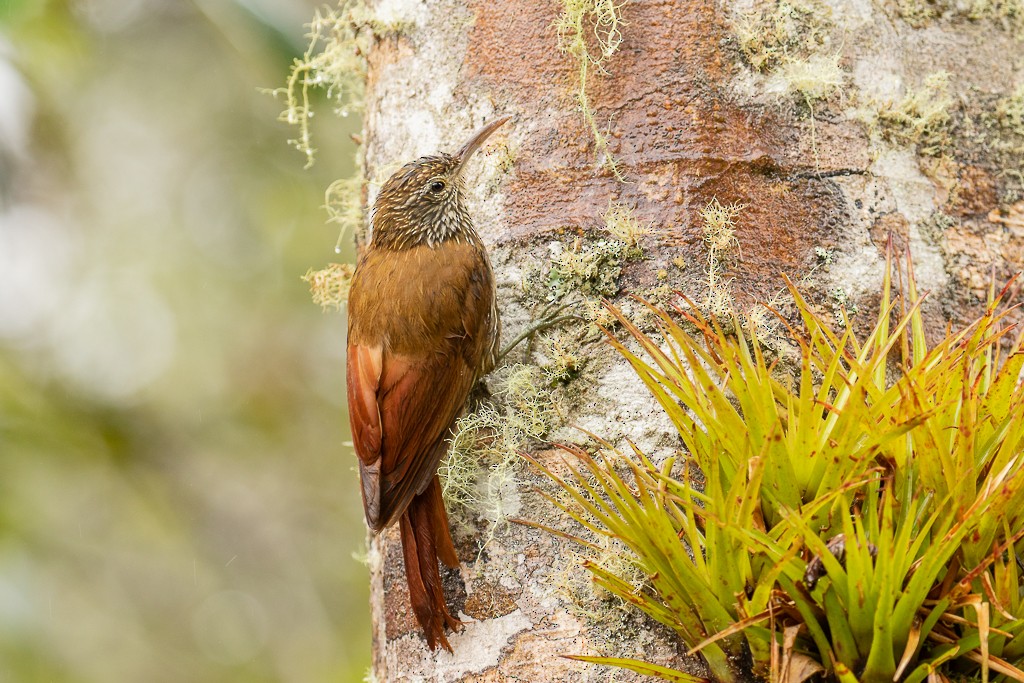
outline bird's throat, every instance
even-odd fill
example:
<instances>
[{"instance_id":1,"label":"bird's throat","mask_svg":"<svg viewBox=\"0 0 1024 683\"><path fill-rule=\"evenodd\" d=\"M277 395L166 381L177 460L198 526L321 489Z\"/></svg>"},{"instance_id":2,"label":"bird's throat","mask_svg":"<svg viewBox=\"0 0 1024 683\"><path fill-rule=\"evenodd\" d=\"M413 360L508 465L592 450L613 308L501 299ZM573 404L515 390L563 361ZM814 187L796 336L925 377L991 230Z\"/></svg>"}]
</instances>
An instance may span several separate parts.
<instances>
[{"instance_id":1,"label":"bird's throat","mask_svg":"<svg viewBox=\"0 0 1024 683\"><path fill-rule=\"evenodd\" d=\"M450 242L459 243L478 243L479 239L468 213L463 209L449 210L439 204L436 211L421 213L415 217L397 216L374 216L372 241L375 247L398 250L421 246L435 248Z\"/></svg>"}]
</instances>

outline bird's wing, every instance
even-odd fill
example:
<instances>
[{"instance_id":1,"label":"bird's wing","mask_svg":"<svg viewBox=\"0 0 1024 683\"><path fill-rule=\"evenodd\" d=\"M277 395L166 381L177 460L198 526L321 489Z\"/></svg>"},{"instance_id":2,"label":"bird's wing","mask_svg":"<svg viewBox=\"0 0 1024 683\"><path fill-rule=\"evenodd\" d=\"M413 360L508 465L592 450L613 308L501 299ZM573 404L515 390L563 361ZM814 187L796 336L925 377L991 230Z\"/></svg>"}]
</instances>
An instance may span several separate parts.
<instances>
[{"instance_id":1,"label":"bird's wing","mask_svg":"<svg viewBox=\"0 0 1024 683\"><path fill-rule=\"evenodd\" d=\"M371 520L379 516L379 476L382 440L382 424L377 398L382 372L382 346L369 346L349 343L347 351L347 395L354 448L359 459L363 498L367 519Z\"/></svg>"},{"instance_id":2,"label":"bird's wing","mask_svg":"<svg viewBox=\"0 0 1024 683\"><path fill-rule=\"evenodd\" d=\"M370 526L376 530L384 528L406 508L412 498L429 483L443 454L450 427L461 411L475 379L475 373L456 350L415 358L382 352L382 348L353 344L348 349L348 396L354 446L359 459L365 513Z\"/></svg>"},{"instance_id":3,"label":"bird's wing","mask_svg":"<svg viewBox=\"0 0 1024 683\"><path fill-rule=\"evenodd\" d=\"M429 284L423 291L441 291L449 302L438 304L436 296L423 306L428 310L429 333L417 344L393 341L409 333L408 326L416 324L416 318L410 315L403 321L378 320L371 327L376 334L350 329L348 352L348 398L354 445L359 459L365 512L369 525L376 531L385 528L406 509L413 497L428 486L443 456L451 427L463 408L479 372L481 360L490 340L486 338L493 305L493 286L475 276L472 267L462 274L448 272L449 282ZM357 319L363 311L352 308L363 304L350 300L350 319ZM408 286L404 293L421 291L418 287ZM370 282L359 283L364 289Z\"/></svg>"}]
</instances>

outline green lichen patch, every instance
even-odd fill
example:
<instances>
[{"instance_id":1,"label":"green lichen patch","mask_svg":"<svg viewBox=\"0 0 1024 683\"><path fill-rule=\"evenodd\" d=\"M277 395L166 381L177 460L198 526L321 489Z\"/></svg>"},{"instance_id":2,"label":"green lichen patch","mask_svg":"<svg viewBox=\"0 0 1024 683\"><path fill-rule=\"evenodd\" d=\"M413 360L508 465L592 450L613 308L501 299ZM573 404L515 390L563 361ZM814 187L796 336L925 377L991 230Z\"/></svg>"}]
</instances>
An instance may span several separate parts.
<instances>
[{"instance_id":1,"label":"green lichen patch","mask_svg":"<svg viewBox=\"0 0 1024 683\"><path fill-rule=\"evenodd\" d=\"M619 281L624 261L641 258L643 254L641 240L652 231L650 227L642 224L636 219L631 209L623 204L612 202L602 216L604 227L610 237L593 240L578 238L568 245L561 242L552 243L550 247L551 257L546 279L546 298L550 301L561 301L573 295L581 295L586 298L615 296L619 291Z\"/></svg>"},{"instance_id":2,"label":"green lichen patch","mask_svg":"<svg viewBox=\"0 0 1024 683\"><path fill-rule=\"evenodd\" d=\"M943 211L935 211L918 224L918 230L925 239L934 244L941 244L944 238L945 232L951 227L957 224L957 220Z\"/></svg>"},{"instance_id":3,"label":"green lichen patch","mask_svg":"<svg viewBox=\"0 0 1024 683\"><path fill-rule=\"evenodd\" d=\"M910 89L898 102L875 103L868 119L873 135L897 145L915 146L921 170L950 196L942 210L955 215L982 214L998 206L1006 206L1024 197L1024 85L1018 85L1008 91L996 92L957 83L949 73L942 71L928 75L918 87Z\"/></svg>"},{"instance_id":4,"label":"green lichen patch","mask_svg":"<svg viewBox=\"0 0 1024 683\"><path fill-rule=\"evenodd\" d=\"M997 99L993 106L981 109L978 126L983 133L982 147L991 151L1000 168L996 169L998 175L1011 176L1017 181L1018 193L1005 196L1005 203L1012 203L1020 198L1020 190L1024 189L1024 84L1021 84L1012 92Z\"/></svg>"},{"instance_id":5,"label":"green lichen patch","mask_svg":"<svg viewBox=\"0 0 1024 683\"><path fill-rule=\"evenodd\" d=\"M950 142L949 132L950 116L953 99L950 83L950 74L942 70L928 75L919 88L909 91L900 102L883 104L877 111L876 120L878 128L885 139L902 144L912 144L917 146L919 153L936 157L948 149Z\"/></svg>"},{"instance_id":6,"label":"green lichen patch","mask_svg":"<svg viewBox=\"0 0 1024 683\"><path fill-rule=\"evenodd\" d=\"M940 17L948 8L945 10L937 3L930 0L895 0L895 5L900 16L912 26L920 28Z\"/></svg>"},{"instance_id":7,"label":"green lichen patch","mask_svg":"<svg viewBox=\"0 0 1024 683\"><path fill-rule=\"evenodd\" d=\"M925 168L926 174L937 178L953 199L945 209L955 214L965 202L972 214L984 213L998 206L1007 206L1024 198L1024 85L1020 85L1008 92L996 93L970 88L952 97L947 122L939 138L945 146L942 153L933 164L935 171Z\"/></svg>"},{"instance_id":8,"label":"green lichen patch","mask_svg":"<svg viewBox=\"0 0 1024 683\"><path fill-rule=\"evenodd\" d=\"M572 330L559 330L558 332L545 336L542 340L540 346L541 353L545 359L540 365L549 384L564 384L577 377L585 363L585 358L576 332Z\"/></svg>"},{"instance_id":9,"label":"green lichen patch","mask_svg":"<svg viewBox=\"0 0 1024 683\"><path fill-rule=\"evenodd\" d=\"M604 536L592 535L592 545L583 549L566 548L552 573L546 577L546 583L551 590L566 606L569 612L596 625L623 620L632 608L628 602L595 582L587 567L596 566L627 581L637 595L641 594L647 585L646 578L627 547L622 543Z\"/></svg>"},{"instance_id":10,"label":"green lichen patch","mask_svg":"<svg viewBox=\"0 0 1024 683\"><path fill-rule=\"evenodd\" d=\"M998 103L996 109L996 116L1000 126L1007 131L1020 136L1024 136L1024 84L1020 84L1013 93L1001 99Z\"/></svg>"},{"instance_id":11,"label":"green lichen patch","mask_svg":"<svg viewBox=\"0 0 1024 683\"><path fill-rule=\"evenodd\" d=\"M1024 31L1024 1L1020 0L895 0L895 5L900 16L917 29L942 19L956 19L972 21L987 21L1007 31Z\"/></svg>"},{"instance_id":12,"label":"green lichen patch","mask_svg":"<svg viewBox=\"0 0 1024 683\"><path fill-rule=\"evenodd\" d=\"M628 249L624 242L613 239L602 239L591 241L577 239L567 246L560 242L556 242L551 245L551 260L547 278L548 299L552 301L561 300L572 294L581 294L586 297L612 296L618 293L623 260Z\"/></svg>"}]
</instances>

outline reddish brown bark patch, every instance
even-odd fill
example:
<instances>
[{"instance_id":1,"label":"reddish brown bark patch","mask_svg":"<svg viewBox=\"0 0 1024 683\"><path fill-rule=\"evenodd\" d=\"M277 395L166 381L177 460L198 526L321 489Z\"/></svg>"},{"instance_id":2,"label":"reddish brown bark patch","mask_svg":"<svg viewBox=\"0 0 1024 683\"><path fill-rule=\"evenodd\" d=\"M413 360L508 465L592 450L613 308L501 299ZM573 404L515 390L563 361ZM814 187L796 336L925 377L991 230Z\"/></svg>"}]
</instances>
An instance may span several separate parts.
<instances>
[{"instance_id":1,"label":"reddish brown bark patch","mask_svg":"<svg viewBox=\"0 0 1024 683\"><path fill-rule=\"evenodd\" d=\"M400 535L396 525L383 532L379 547L384 556L384 568L382 572L384 583L384 617L387 641L391 641L406 634L422 632L412 612L404 564ZM446 601L451 613L456 614L465 608L466 592L457 570L447 568L442 565L440 568Z\"/></svg>"},{"instance_id":2,"label":"reddish brown bark patch","mask_svg":"<svg viewBox=\"0 0 1024 683\"><path fill-rule=\"evenodd\" d=\"M396 526L383 533L379 547L384 556L384 609L387 641L390 641L408 633L414 632L418 627L411 608L399 535Z\"/></svg>"},{"instance_id":3,"label":"reddish brown bark patch","mask_svg":"<svg viewBox=\"0 0 1024 683\"><path fill-rule=\"evenodd\" d=\"M628 181L622 184L596 162L593 138L575 102L578 64L558 51L553 23L561 9L558 3L533 1L496 6L482 2L471 3L477 21L471 30L462 93L489 92L499 111L517 114L516 124L525 131L510 180L503 185L512 239L528 239L569 227L588 229L600 226L600 216L612 199L633 206L638 219L654 226L656 255L701 264L706 256L699 213L712 198L746 205L736 225L743 258L733 261L731 275L739 288L778 281L778 272L799 275L813 264L813 247L833 244L847 219L839 190L826 178L816 177L814 155L793 153L805 123L780 120L766 112L745 110L731 102L724 84L734 67L723 57L724 23L713 3L696 0L635 1L623 6L622 45L606 64L609 74L593 76L587 88L598 124L610 130L610 148ZM868 164L863 141L859 145L843 144L844 153L825 154L824 171L857 172ZM823 126L828 142L849 141L857 136L835 125Z\"/></svg>"},{"instance_id":4,"label":"reddish brown bark patch","mask_svg":"<svg viewBox=\"0 0 1024 683\"><path fill-rule=\"evenodd\" d=\"M465 604L464 611L470 617L480 620L495 618L515 611L518 607L512 595L498 584L488 583L475 584L473 593L467 597Z\"/></svg>"},{"instance_id":5,"label":"reddish brown bark patch","mask_svg":"<svg viewBox=\"0 0 1024 683\"><path fill-rule=\"evenodd\" d=\"M909 223L903 214L896 212L888 212L877 217L870 229L870 236L880 253L884 255L890 238L895 254L904 254L909 245Z\"/></svg>"},{"instance_id":6,"label":"reddish brown bark patch","mask_svg":"<svg viewBox=\"0 0 1024 683\"><path fill-rule=\"evenodd\" d=\"M985 216L998 206L996 182L993 176L980 166L959 166L955 184L949 193L946 210L950 214L961 217Z\"/></svg>"}]
</instances>

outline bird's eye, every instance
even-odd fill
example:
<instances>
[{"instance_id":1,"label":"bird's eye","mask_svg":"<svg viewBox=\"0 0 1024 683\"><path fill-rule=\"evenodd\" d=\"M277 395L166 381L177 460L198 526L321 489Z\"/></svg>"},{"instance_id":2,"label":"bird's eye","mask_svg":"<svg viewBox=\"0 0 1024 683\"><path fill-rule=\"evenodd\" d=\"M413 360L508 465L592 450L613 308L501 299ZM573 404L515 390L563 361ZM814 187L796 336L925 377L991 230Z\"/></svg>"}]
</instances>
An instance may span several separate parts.
<instances>
[{"instance_id":1,"label":"bird's eye","mask_svg":"<svg viewBox=\"0 0 1024 683\"><path fill-rule=\"evenodd\" d=\"M444 190L446 186L444 182L440 180L436 180L431 182L429 186L430 191L435 193L439 193Z\"/></svg>"}]
</instances>

